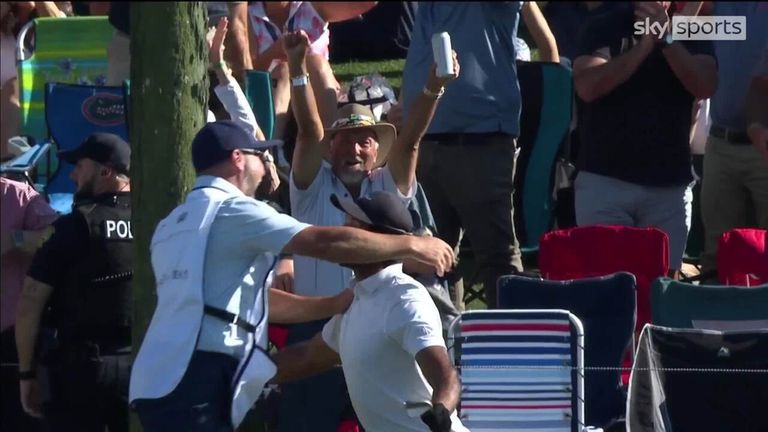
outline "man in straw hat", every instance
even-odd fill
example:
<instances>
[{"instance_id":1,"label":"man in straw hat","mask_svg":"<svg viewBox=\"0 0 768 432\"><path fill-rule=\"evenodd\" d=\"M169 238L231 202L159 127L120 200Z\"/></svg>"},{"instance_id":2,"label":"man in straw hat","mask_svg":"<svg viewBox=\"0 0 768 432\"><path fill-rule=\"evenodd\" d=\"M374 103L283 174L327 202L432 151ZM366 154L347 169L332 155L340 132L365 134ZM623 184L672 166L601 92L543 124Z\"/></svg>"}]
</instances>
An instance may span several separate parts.
<instances>
[{"instance_id":1,"label":"man in straw hat","mask_svg":"<svg viewBox=\"0 0 768 432\"><path fill-rule=\"evenodd\" d=\"M357 198L375 191L389 191L407 202L415 192L415 173L419 142L433 116L437 102L443 93L445 84L458 76L459 66L454 53L454 76L437 77L434 66L420 97L413 102L411 113L399 136L394 126L387 123L378 123L369 108L356 104L348 104L339 109L330 128L324 130L308 77L305 61L309 44L307 37L302 31L284 36L284 47L287 54L292 87L291 99L298 130L290 182L292 215L302 222L328 226L339 226L345 223L345 214L331 205L330 197L333 193L342 198ZM285 385L280 411L280 428L284 431L334 431L342 412L349 407L343 375L339 369L313 378ZM353 276L352 269L297 254L294 258L295 274L295 293L306 296L334 295L349 285ZM296 343L310 338L322 328L323 321L295 325L289 330L288 344Z\"/></svg>"}]
</instances>

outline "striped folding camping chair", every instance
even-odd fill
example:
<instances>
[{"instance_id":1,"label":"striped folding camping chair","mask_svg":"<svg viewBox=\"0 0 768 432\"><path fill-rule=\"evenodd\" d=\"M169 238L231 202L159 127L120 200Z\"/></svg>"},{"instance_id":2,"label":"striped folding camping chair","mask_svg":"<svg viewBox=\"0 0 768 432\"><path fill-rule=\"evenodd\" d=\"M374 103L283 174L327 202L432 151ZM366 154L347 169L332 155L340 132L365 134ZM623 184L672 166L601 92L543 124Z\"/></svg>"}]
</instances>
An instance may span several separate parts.
<instances>
[{"instance_id":1,"label":"striped folding camping chair","mask_svg":"<svg viewBox=\"0 0 768 432\"><path fill-rule=\"evenodd\" d=\"M584 359L584 334L581 322L576 316L565 310L478 310L465 312L453 322L449 330L448 340L452 357L459 371L462 389L459 411L463 424L474 432L509 431L567 432L572 431L581 432L584 424L584 379L581 369Z\"/></svg>"}]
</instances>

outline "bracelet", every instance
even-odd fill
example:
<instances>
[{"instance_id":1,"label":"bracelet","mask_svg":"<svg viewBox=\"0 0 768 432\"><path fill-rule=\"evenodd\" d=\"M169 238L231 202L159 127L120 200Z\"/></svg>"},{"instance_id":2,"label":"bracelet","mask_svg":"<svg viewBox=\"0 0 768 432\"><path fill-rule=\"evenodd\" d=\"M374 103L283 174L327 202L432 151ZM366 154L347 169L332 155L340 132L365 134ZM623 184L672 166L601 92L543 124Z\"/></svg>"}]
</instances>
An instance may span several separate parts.
<instances>
[{"instance_id":1,"label":"bracelet","mask_svg":"<svg viewBox=\"0 0 768 432\"><path fill-rule=\"evenodd\" d=\"M18 374L18 379L23 381L24 380L31 380L36 378L36 371L35 369L31 369L27 371L19 371Z\"/></svg>"},{"instance_id":2,"label":"bracelet","mask_svg":"<svg viewBox=\"0 0 768 432\"><path fill-rule=\"evenodd\" d=\"M443 87L440 88L439 92L436 93L431 91L425 86L423 89L423 94L427 96L431 97L437 100L441 98L445 91L445 88Z\"/></svg>"}]
</instances>

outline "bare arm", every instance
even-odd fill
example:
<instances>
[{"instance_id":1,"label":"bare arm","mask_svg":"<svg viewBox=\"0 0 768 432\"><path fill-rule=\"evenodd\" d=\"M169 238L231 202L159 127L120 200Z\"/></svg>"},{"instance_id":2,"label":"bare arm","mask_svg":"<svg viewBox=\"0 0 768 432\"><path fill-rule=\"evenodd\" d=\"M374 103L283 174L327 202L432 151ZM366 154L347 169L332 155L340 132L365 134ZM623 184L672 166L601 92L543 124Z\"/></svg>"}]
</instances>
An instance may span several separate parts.
<instances>
[{"instance_id":1,"label":"bare arm","mask_svg":"<svg viewBox=\"0 0 768 432\"><path fill-rule=\"evenodd\" d=\"M431 122L438 102L436 97L427 95L423 92L419 92L410 108L408 117L390 152L387 165L399 190L403 195L407 195L415 181L419 145ZM454 75L446 77L437 77L435 64L432 66L428 80L425 87L430 93L437 94L443 91L445 84L459 76L459 65L455 50L453 54Z\"/></svg>"},{"instance_id":2,"label":"bare arm","mask_svg":"<svg viewBox=\"0 0 768 432\"><path fill-rule=\"evenodd\" d=\"M308 82L305 86L291 86L291 105L298 129L293 159L292 173L294 182L299 189L304 190L312 184L320 168L325 151L322 143L324 132L322 121L320 117L312 88L312 83ZM301 31L284 35L284 44L288 59L290 77L307 76L306 58L309 45L309 41L305 32Z\"/></svg>"},{"instance_id":3,"label":"bare arm","mask_svg":"<svg viewBox=\"0 0 768 432\"><path fill-rule=\"evenodd\" d=\"M691 55L682 43L674 43L662 49L663 54L675 75L680 81L686 90L696 98L705 99L713 96L717 88L718 80L718 76L716 63L713 57L708 55Z\"/></svg>"},{"instance_id":4,"label":"bare arm","mask_svg":"<svg viewBox=\"0 0 768 432\"><path fill-rule=\"evenodd\" d=\"M248 19L247 2L228 2L229 15L229 19L231 23L231 30L227 35L226 45L230 48L225 51L225 58L231 66L233 75L240 83L245 83L245 70L253 69L248 37Z\"/></svg>"},{"instance_id":5,"label":"bare arm","mask_svg":"<svg viewBox=\"0 0 768 432\"><path fill-rule=\"evenodd\" d=\"M454 411L458 403L460 391L457 374L449 359L446 348L441 346L433 346L421 350L416 355L416 360L427 381L433 389L432 402L433 406L441 403L450 412Z\"/></svg>"},{"instance_id":6,"label":"bare arm","mask_svg":"<svg viewBox=\"0 0 768 432\"><path fill-rule=\"evenodd\" d=\"M53 290L51 286L26 276L21 295L17 307L15 329L15 334L18 354L19 366L19 370L26 371L33 369L35 348L42 313Z\"/></svg>"},{"instance_id":7,"label":"bare arm","mask_svg":"<svg viewBox=\"0 0 768 432\"><path fill-rule=\"evenodd\" d=\"M321 17L327 22L339 22L354 18L367 12L375 6L379 2L365 2L361 1L359 2L312 2L312 5Z\"/></svg>"},{"instance_id":8,"label":"bare arm","mask_svg":"<svg viewBox=\"0 0 768 432\"><path fill-rule=\"evenodd\" d=\"M402 260L411 258L430 265L440 277L453 266L454 258L452 249L441 240L433 237L421 237L378 234L350 227L317 227L313 226L304 229L293 237L283 249L283 253L303 255L338 263L371 263L392 260Z\"/></svg>"},{"instance_id":9,"label":"bare arm","mask_svg":"<svg viewBox=\"0 0 768 432\"><path fill-rule=\"evenodd\" d=\"M654 48L654 42L651 36L643 36L638 44L625 53L613 59L608 60L604 58L593 55L580 56L575 59L573 68L575 89L579 97L586 102L591 102L609 93L630 78Z\"/></svg>"},{"instance_id":10,"label":"bare arm","mask_svg":"<svg viewBox=\"0 0 768 432\"><path fill-rule=\"evenodd\" d=\"M273 323L286 324L300 323L328 318L334 315L342 313L346 310L354 297L353 293L350 289L346 289L338 295L330 297L309 297L301 296L289 293L276 289L269 289L269 321Z\"/></svg>"},{"instance_id":11,"label":"bare arm","mask_svg":"<svg viewBox=\"0 0 768 432\"><path fill-rule=\"evenodd\" d=\"M341 364L341 360L338 354L329 347L324 341L321 334L317 333L311 340L289 346L272 356L278 368L277 373L270 381L270 383L278 384L311 376L319 373Z\"/></svg>"},{"instance_id":12,"label":"bare arm","mask_svg":"<svg viewBox=\"0 0 768 432\"><path fill-rule=\"evenodd\" d=\"M540 61L550 62L559 63L559 54L555 38L535 1L524 1L522 9L522 15L524 22L536 44Z\"/></svg>"}]
</instances>

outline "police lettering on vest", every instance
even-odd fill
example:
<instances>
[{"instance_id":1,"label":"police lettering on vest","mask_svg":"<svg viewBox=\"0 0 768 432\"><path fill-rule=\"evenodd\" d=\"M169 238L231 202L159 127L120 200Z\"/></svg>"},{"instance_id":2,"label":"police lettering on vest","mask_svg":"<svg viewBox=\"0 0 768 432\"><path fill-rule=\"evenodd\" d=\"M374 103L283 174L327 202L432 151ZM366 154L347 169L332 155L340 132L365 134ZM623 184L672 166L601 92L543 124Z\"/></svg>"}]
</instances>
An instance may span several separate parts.
<instances>
[{"instance_id":1,"label":"police lettering on vest","mask_svg":"<svg viewBox=\"0 0 768 432\"><path fill-rule=\"evenodd\" d=\"M133 238L131 228L131 220L105 220L105 238L111 240L117 239L126 240L132 240Z\"/></svg>"}]
</instances>

